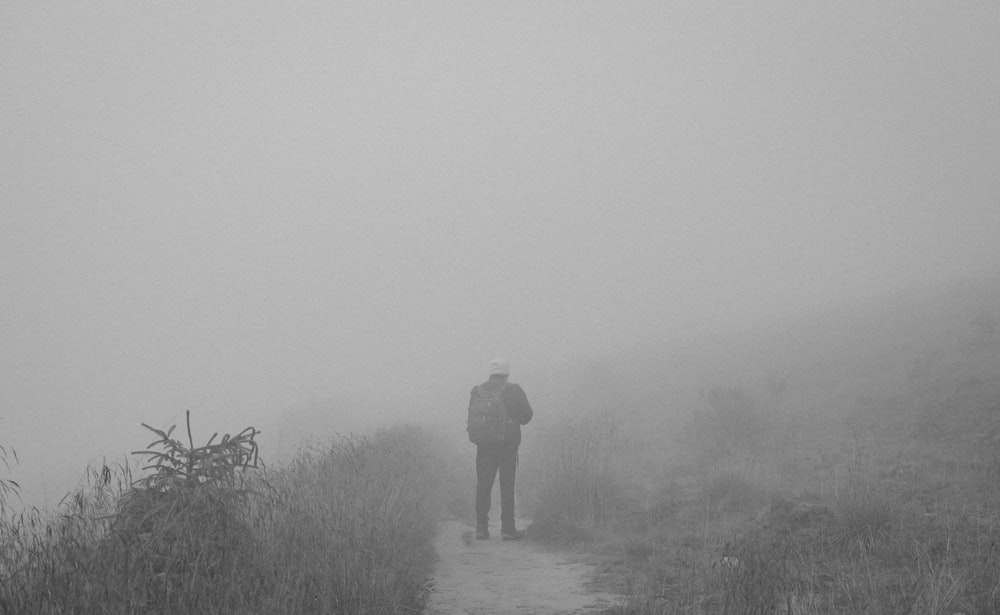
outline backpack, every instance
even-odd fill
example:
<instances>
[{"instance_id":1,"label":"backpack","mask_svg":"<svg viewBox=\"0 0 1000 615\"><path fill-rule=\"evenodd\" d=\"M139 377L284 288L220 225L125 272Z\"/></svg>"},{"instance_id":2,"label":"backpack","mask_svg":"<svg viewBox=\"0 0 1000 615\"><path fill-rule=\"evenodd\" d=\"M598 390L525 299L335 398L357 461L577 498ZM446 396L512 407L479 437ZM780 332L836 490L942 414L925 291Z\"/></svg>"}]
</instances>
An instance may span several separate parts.
<instances>
[{"instance_id":1,"label":"backpack","mask_svg":"<svg viewBox=\"0 0 1000 615\"><path fill-rule=\"evenodd\" d=\"M502 442L505 438L507 426L510 421L505 405L501 397L506 385L489 390L481 386L474 387L468 409L467 430L470 442L478 445Z\"/></svg>"}]
</instances>

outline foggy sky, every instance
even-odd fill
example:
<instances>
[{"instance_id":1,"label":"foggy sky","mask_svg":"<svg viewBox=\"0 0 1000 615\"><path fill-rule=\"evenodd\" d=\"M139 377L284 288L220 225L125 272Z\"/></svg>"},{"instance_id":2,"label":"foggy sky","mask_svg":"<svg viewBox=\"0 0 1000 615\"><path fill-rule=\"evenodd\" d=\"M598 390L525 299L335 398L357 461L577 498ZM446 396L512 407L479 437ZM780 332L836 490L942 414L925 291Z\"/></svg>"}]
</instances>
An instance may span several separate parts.
<instances>
[{"instance_id":1,"label":"foggy sky","mask_svg":"<svg viewBox=\"0 0 1000 615\"><path fill-rule=\"evenodd\" d=\"M19 450L18 475L35 498L43 481L51 504L90 460L138 449L149 441L138 423L169 426L191 409L198 434L270 426L292 404L332 398L371 408L420 405L458 414L487 360L499 354L527 373L640 343L704 332L955 276L995 271L1000 258L1000 3L875 2L685 3L312 3L3 3L0 14L0 443Z\"/></svg>"}]
</instances>

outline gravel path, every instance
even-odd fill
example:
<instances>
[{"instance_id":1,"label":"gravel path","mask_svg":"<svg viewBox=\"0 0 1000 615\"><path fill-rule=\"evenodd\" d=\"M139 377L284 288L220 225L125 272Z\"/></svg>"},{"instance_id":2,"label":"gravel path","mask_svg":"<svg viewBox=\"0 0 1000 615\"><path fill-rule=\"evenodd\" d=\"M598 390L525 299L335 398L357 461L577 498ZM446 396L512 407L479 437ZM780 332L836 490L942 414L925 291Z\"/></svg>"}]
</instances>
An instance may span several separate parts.
<instances>
[{"instance_id":1,"label":"gravel path","mask_svg":"<svg viewBox=\"0 0 1000 615\"><path fill-rule=\"evenodd\" d=\"M425 615L489 615L512 614L554 615L597 614L616 604L616 595L589 591L586 586L593 573L591 566L564 554L546 550L527 541L501 541L498 535L484 541L474 540L472 529L460 521L443 521L435 544L439 558L429 593Z\"/></svg>"}]
</instances>

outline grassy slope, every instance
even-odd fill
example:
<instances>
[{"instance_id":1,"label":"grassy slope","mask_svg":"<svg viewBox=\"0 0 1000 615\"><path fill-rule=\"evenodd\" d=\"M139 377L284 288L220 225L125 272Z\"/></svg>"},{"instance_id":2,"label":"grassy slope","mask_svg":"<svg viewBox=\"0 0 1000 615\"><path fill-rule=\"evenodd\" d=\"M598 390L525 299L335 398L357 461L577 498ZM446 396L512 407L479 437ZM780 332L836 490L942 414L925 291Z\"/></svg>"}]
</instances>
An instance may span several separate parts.
<instances>
[{"instance_id":1,"label":"grassy slope","mask_svg":"<svg viewBox=\"0 0 1000 615\"><path fill-rule=\"evenodd\" d=\"M628 613L706 612L893 613L996 612L1000 607L997 579L1000 495L994 485L1000 466L1000 345L981 315L1000 317L1000 280L989 278L918 290L845 312L836 311L709 340L643 349L582 367L583 383L566 378L565 388L575 419L550 425L524 472L528 502L536 513L535 535L546 540L588 541L603 557L607 581L633 596Z\"/></svg>"},{"instance_id":2,"label":"grassy slope","mask_svg":"<svg viewBox=\"0 0 1000 615\"><path fill-rule=\"evenodd\" d=\"M213 482L179 481L161 489L135 487L126 472L105 468L92 473L90 486L70 495L57 512L34 511L0 519L0 613L411 613L419 610L426 576L433 562L433 542L441 503L440 443L420 428L399 426L363 438L333 439L303 449L282 467L241 471Z\"/></svg>"}]
</instances>

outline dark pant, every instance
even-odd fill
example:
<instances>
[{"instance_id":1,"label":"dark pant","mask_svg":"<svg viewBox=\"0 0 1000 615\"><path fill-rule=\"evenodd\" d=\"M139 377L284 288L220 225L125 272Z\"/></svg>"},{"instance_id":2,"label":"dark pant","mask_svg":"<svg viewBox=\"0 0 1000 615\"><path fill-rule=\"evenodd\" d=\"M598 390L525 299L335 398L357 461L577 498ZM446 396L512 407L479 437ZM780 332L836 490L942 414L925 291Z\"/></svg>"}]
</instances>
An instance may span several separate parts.
<instances>
[{"instance_id":1,"label":"dark pant","mask_svg":"<svg viewBox=\"0 0 1000 615\"><path fill-rule=\"evenodd\" d=\"M502 531L514 530L514 490L518 445L501 442L496 444L488 444L478 445L476 459L477 481L476 504L477 524L478 528L487 528L489 519L488 515L491 505L491 494L496 476L499 470L501 498L501 525Z\"/></svg>"}]
</instances>

